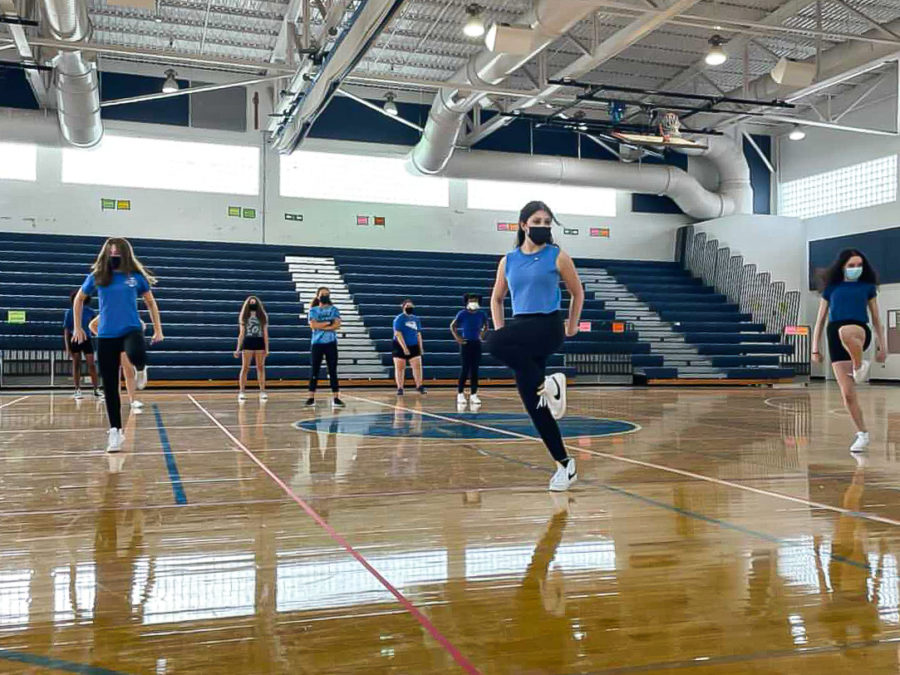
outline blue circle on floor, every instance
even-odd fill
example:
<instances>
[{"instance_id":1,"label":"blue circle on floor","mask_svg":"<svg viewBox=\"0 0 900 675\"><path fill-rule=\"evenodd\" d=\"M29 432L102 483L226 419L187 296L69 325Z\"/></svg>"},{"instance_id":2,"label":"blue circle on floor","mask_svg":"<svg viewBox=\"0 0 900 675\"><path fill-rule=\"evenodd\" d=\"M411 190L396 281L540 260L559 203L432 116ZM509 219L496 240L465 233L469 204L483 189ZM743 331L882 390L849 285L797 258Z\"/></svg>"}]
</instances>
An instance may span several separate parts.
<instances>
[{"instance_id":1,"label":"blue circle on floor","mask_svg":"<svg viewBox=\"0 0 900 675\"><path fill-rule=\"evenodd\" d=\"M535 438L537 434L529 417L523 413L490 413L454 412L440 413L440 418L407 411L383 413L337 415L296 422L293 427L306 431L382 437L415 437L432 439L511 440L516 439L515 433ZM641 427L628 421L600 418L572 416L559 421L563 437L593 437L617 435L637 431Z\"/></svg>"}]
</instances>

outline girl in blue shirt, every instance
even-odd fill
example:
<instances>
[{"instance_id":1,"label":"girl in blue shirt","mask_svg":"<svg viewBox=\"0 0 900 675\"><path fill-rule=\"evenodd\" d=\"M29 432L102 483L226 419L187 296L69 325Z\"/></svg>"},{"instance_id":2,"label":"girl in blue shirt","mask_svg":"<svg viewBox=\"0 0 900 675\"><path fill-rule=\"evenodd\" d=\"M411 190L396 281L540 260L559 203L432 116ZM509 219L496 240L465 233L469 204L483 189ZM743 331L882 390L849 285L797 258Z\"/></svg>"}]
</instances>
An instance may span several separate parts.
<instances>
[{"instance_id":1,"label":"girl in blue shirt","mask_svg":"<svg viewBox=\"0 0 900 675\"><path fill-rule=\"evenodd\" d=\"M75 391L73 398L80 401L83 397L81 390L81 359L83 355L87 364L95 398L100 399L102 395L98 387L98 376L94 356L94 348L92 340L88 338L85 342L80 343L73 340L74 323L72 307L79 290L73 290L70 294L70 308L66 310L63 323L64 327L63 335L64 337L65 351L72 361L73 367L73 376ZM81 325L87 325L97 315L87 302L83 304Z\"/></svg>"},{"instance_id":2,"label":"girl in blue shirt","mask_svg":"<svg viewBox=\"0 0 900 675\"><path fill-rule=\"evenodd\" d=\"M871 364L864 359L864 352L870 345L872 332L868 325L870 313L877 345L876 360L882 364L886 359L885 338L877 300L877 273L860 250L848 249L841 252L833 265L819 274L822 293L812 343L812 357L814 362L821 363L823 359L820 349L821 334L827 318L826 335L833 372L841 390L844 403L858 430L850 451L863 451L869 444L869 437L854 385L864 382Z\"/></svg>"},{"instance_id":3,"label":"girl in blue shirt","mask_svg":"<svg viewBox=\"0 0 900 675\"><path fill-rule=\"evenodd\" d=\"M145 389L147 382L147 367L146 346L137 306L138 297L143 298L149 310L154 328L152 343L156 344L164 339L158 307L151 290L156 280L144 267L134 254L130 242L123 238L110 238L104 244L89 274L76 297L73 308L74 340L83 344L87 339L82 320L84 301L95 292L99 298L99 314L97 358L104 389L109 426L107 452L119 452L124 438L122 426L118 379L121 352L126 352L136 371L136 384L138 389Z\"/></svg>"},{"instance_id":4,"label":"girl in blue shirt","mask_svg":"<svg viewBox=\"0 0 900 675\"><path fill-rule=\"evenodd\" d=\"M577 478L575 460L568 456L556 421L566 413L566 377L559 372L545 378L547 359L559 349L566 337L577 335L584 298L584 291L572 259L553 243L551 227L556 220L550 208L541 201L527 203L520 213L516 247L500 261L491 301L492 318L495 330L488 338L488 351L514 371L520 397L540 436L557 464L557 469L549 484L550 491L565 491ZM560 280L564 283L571 297L566 325L560 312L561 303ZM512 295L513 318L507 326L504 314L504 300L508 292Z\"/></svg>"},{"instance_id":5,"label":"girl in blue shirt","mask_svg":"<svg viewBox=\"0 0 900 675\"><path fill-rule=\"evenodd\" d=\"M449 327L454 338L460 346L460 353L461 369L458 384L457 406L463 409L467 402L464 391L468 379L471 385L470 391L471 395L469 401L473 407L481 406L481 401L477 394L479 386L479 370L482 354L482 342L488 326L488 319L484 312L480 310L480 296L474 293L467 293L464 297L465 309L459 311Z\"/></svg>"},{"instance_id":6,"label":"girl in blue shirt","mask_svg":"<svg viewBox=\"0 0 900 675\"><path fill-rule=\"evenodd\" d=\"M325 359L333 396L332 408L343 408L344 404L340 397L340 391L337 371L338 359L338 338L337 331L341 328L342 322L340 311L332 304L330 290L326 287L319 287L313 300L308 315L308 321L312 331L310 358L311 362L311 376L309 384L309 397L306 402L307 407L315 407L315 397L322 361Z\"/></svg>"},{"instance_id":7,"label":"girl in blue shirt","mask_svg":"<svg viewBox=\"0 0 900 675\"><path fill-rule=\"evenodd\" d=\"M392 351L395 379L398 396L403 395L406 365L410 364L418 393L423 394L427 393L423 384L423 369L422 358L424 351L421 319L415 315L414 304L411 299L405 299L401 306L402 311L393 321L394 338Z\"/></svg>"}]
</instances>

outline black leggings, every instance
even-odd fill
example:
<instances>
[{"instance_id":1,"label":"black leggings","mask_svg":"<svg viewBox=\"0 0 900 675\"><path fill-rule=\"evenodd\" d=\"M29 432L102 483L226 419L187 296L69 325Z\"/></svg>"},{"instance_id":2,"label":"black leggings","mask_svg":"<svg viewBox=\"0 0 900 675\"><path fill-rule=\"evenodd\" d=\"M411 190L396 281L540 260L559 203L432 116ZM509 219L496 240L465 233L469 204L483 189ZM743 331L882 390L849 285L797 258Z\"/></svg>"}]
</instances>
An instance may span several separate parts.
<instances>
[{"instance_id":1,"label":"black leggings","mask_svg":"<svg viewBox=\"0 0 900 675\"><path fill-rule=\"evenodd\" d=\"M479 369L482 353L482 344L480 340L470 340L460 346L461 370L458 383L458 392L463 394L467 378L471 383L471 393L476 395L479 385Z\"/></svg>"},{"instance_id":2,"label":"black leggings","mask_svg":"<svg viewBox=\"0 0 900 675\"><path fill-rule=\"evenodd\" d=\"M554 459L561 462L568 457L565 449L558 424L547 407L538 407L539 397L538 392L544 383L547 359L559 349L565 338L563 323L559 313L544 315L520 315L507 323L505 327L490 334L487 343L489 353L513 370L520 397L539 434Z\"/></svg>"},{"instance_id":3,"label":"black leggings","mask_svg":"<svg viewBox=\"0 0 900 675\"><path fill-rule=\"evenodd\" d=\"M332 392L339 393L339 385L337 372L338 354L337 342L332 342L323 344L315 344L311 345L311 366L312 370L309 385L309 391L314 393L317 389L319 375L323 357L326 362Z\"/></svg>"},{"instance_id":4,"label":"black leggings","mask_svg":"<svg viewBox=\"0 0 900 675\"><path fill-rule=\"evenodd\" d=\"M103 384L106 406L110 427L122 429L121 406L119 387L119 371L122 351L125 352L136 369L140 371L146 367L147 360L145 339L142 330L135 330L121 337L111 338L97 338L97 358L101 377Z\"/></svg>"}]
</instances>

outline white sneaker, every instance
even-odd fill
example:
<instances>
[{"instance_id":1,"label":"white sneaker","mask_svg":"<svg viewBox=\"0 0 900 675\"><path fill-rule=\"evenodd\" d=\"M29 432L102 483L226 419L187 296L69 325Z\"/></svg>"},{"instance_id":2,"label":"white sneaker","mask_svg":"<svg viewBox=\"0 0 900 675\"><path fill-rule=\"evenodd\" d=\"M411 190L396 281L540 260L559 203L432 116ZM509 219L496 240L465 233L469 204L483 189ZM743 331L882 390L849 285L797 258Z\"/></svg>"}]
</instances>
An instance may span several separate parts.
<instances>
[{"instance_id":1,"label":"white sneaker","mask_svg":"<svg viewBox=\"0 0 900 675\"><path fill-rule=\"evenodd\" d=\"M135 368L135 383L138 390L142 390L146 388L148 379L148 369L146 366L144 369L139 371Z\"/></svg>"},{"instance_id":2,"label":"white sneaker","mask_svg":"<svg viewBox=\"0 0 900 675\"><path fill-rule=\"evenodd\" d=\"M81 389L76 389L73 395L73 399L77 400L81 400L83 399L83 395Z\"/></svg>"},{"instance_id":3,"label":"white sneaker","mask_svg":"<svg viewBox=\"0 0 900 675\"><path fill-rule=\"evenodd\" d=\"M242 403L246 401L247 400L247 396L244 392L240 392L238 396L238 401Z\"/></svg>"},{"instance_id":4,"label":"white sneaker","mask_svg":"<svg viewBox=\"0 0 900 675\"><path fill-rule=\"evenodd\" d=\"M541 397L545 406L548 407L552 415L556 419L560 419L565 416L567 403L566 398L566 377L561 373L556 373L545 378L544 385L540 392Z\"/></svg>"},{"instance_id":5,"label":"white sneaker","mask_svg":"<svg viewBox=\"0 0 900 675\"><path fill-rule=\"evenodd\" d=\"M862 384L866 381L871 365L870 361L863 360L859 369L858 370L854 369L853 372L853 378L856 384Z\"/></svg>"},{"instance_id":6,"label":"white sneaker","mask_svg":"<svg viewBox=\"0 0 900 675\"><path fill-rule=\"evenodd\" d=\"M471 405L476 406L480 406L482 403L481 399L479 398L477 394L471 394L469 400Z\"/></svg>"},{"instance_id":7,"label":"white sneaker","mask_svg":"<svg viewBox=\"0 0 900 675\"><path fill-rule=\"evenodd\" d=\"M260 391L259 396L260 401L266 401L268 398L268 394L264 391Z\"/></svg>"},{"instance_id":8,"label":"white sneaker","mask_svg":"<svg viewBox=\"0 0 900 675\"><path fill-rule=\"evenodd\" d=\"M551 479L549 485L549 490L555 492L562 492L568 490L577 479L576 467L574 458L569 458L568 466L559 465L557 470Z\"/></svg>"},{"instance_id":9,"label":"white sneaker","mask_svg":"<svg viewBox=\"0 0 900 675\"><path fill-rule=\"evenodd\" d=\"M141 414L144 404L140 401L135 400L131 402L130 407L131 411L137 414Z\"/></svg>"},{"instance_id":10,"label":"white sneaker","mask_svg":"<svg viewBox=\"0 0 900 675\"><path fill-rule=\"evenodd\" d=\"M459 405L466 405L467 401L466 396L464 393L458 393L456 401L458 406Z\"/></svg>"},{"instance_id":11,"label":"white sneaker","mask_svg":"<svg viewBox=\"0 0 900 675\"><path fill-rule=\"evenodd\" d=\"M850 451L853 452L865 451L868 446L870 441L868 432L857 432L855 441L851 446Z\"/></svg>"},{"instance_id":12,"label":"white sneaker","mask_svg":"<svg viewBox=\"0 0 900 675\"><path fill-rule=\"evenodd\" d=\"M124 440L124 434L122 430L114 428L110 428L108 432L108 442L106 451L112 453L120 451Z\"/></svg>"}]
</instances>

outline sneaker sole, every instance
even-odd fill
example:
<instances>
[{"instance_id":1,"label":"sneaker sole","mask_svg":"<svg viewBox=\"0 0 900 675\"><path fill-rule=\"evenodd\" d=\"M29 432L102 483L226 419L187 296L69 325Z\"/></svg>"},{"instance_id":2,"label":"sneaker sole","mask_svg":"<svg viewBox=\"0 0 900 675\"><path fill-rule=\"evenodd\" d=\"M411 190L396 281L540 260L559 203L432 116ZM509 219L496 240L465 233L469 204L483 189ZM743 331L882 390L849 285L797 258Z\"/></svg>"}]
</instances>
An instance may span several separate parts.
<instances>
[{"instance_id":1,"label":"sneaker sole","mask_svg":"<svg viewBox=\"0 0 900 675\"><path fill-rule=\"evenodd\" d=\"M559 381L560 397L559 403L556 407L560 408L556 412L553 405L548 405L549 408L554 418L558 420L563 418L567 411L567 388L564 376L560 385ZM555 377L551 376L551 378L556 379Z\"/></svg>"}]
</instances>

